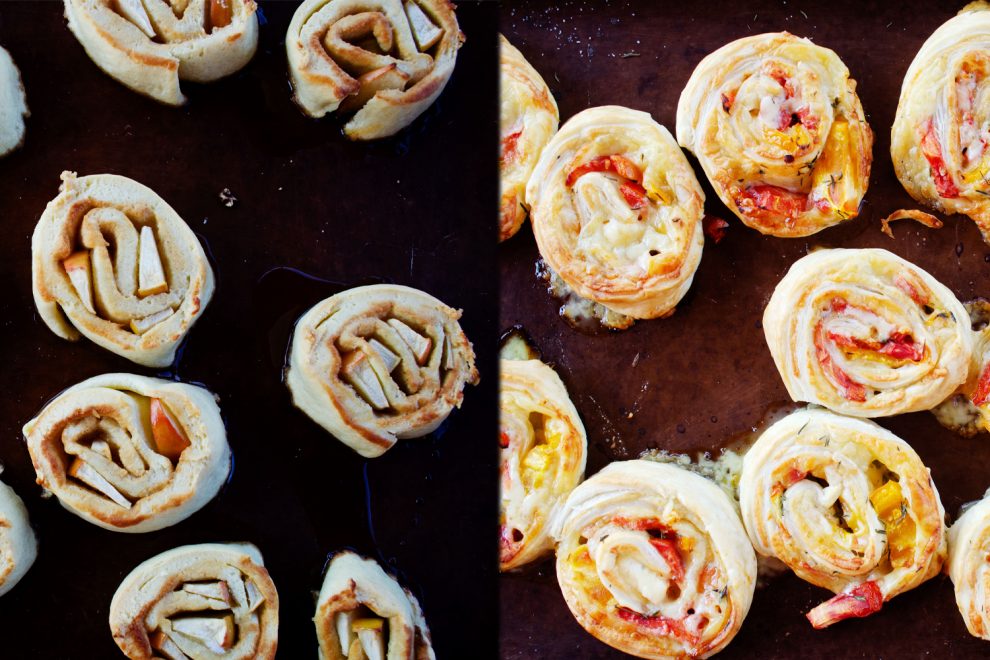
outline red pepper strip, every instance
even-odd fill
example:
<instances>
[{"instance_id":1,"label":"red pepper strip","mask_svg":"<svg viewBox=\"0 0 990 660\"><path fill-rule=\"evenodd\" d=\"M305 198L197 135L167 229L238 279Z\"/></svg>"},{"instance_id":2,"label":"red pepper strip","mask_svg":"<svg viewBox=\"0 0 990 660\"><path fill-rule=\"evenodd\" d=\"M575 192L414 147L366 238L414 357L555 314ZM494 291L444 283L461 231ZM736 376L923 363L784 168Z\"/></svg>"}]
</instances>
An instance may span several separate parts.
<instances>
[{"instance_id":1,"label":"red pepper strip","mask_svg":"<svg viewBox=\"0 0 990 660\"><path fill-rule=\"evenodd\" d=\"M894 285L910 297L915 303L921 307L929 306L930 300L927 295L922 295L915 286L901 275L896 275L893 280Z\"/></svg>"},{"instance_id":2,"label":"red pepper strip","mask_svg":"<svg viewBox=\"0 0 990 660\"><path fill-rule=\"evenodd\" d=\"M674 541L667 538L651 538L650 542L664 560L669 568L674 581L680 583L684 577L684 570L680 555Z\"/></svg>"},{"instance_id":3,"label":"red pepper strip","mask_svg":"<svg viewBox=\"0 0 990 660\"><path fill-rule=\"evenodd\" d=\"M510 437L504 432L500 432L499 446L502 448L508 448L510 443Z\"/></svg>"},{"instance_id":4,"label":"red pepper strip","mask_svg":"<svg viewBox=\"0 0 990 660\"><path fill-rule=\"evenodd\" d=\"M716 216L706 215L703 219L703 230L705 234L717 244L725 237L727 228L729 227L729 223L722 219Z\"/></svg>"},{"instance_id":5,"label":"red pepper strip","mask_svg":"<svg viewBox=\"0 0 990 660\"><path fill-rule=\"evenodd\" d=\"M776 215L780 215L793 218L801 214L807 205L807 194L792 192L780 187L765 184L752 186L745 189L742 194L743 199L752 202L746 205L741 204L737 201L740 210L749 215L757 215L761 211ZM745 207L755 206L755 209Z\"/></svg>"},{"instance_id":6,"label":"red pepper strip","mask_svg":"<svg viewBox=\"0 0 990 660\"><path fill-rule=\"evenodd\" d=\"M631 519L620 516L617 516L612 519L612 523L623 528L634 530L651 531L657 532L661 534L661 538L676 538L677 534L673 529L663 523L657 518L649 518Z\"/></svg>"},{"instance_id":7,"label":"red pepper strip","mask_svg":"<svg viewBox=\"0 0 990 660\"><path fill-rule=\"evenodd\" d=\"M727 113L729 113L734 102L736 94L735 92L731 92L727 94L725 93L721 94L721 102L723 110Z\"/></svg>"},{"instance_id":8,"label":"red pepper strip","mask_svg":"<svg viewBox=\"0 0 990 660\"><path fill-rule=\"evenodd\" d=\"M934 122L930 118L925 126L921 144L922 151L929 164L938 194L943 198L954 198L959 196L959 191L946 168L939 142L935 133Z\"/></svg>"},{"instance_id":9,"label":"red pepper strip","mask_svg":"<svg viewBox=\"0 0 990 660\"><path fill-rule=\"evenodd\" d=\"M825 331L820 321L815 331L814 340L816 351L816 356L824 372L840 389L844 397L848 400L856 402L862 402L866 400L864 387L850 378L846 373L833 362L825 346Z\"/></svg>"},{"instance_id":10,"label":"red pepper strip","mask_svg":"<svg viewBox=\"0 0 990 660\"><path fill-rule=\"evenodd\" d=\"M978 406L985 404L990 398L990 362L984 368L979 379L976 388L971 397L972 402Z\"/></svg>"},{"instance_id":11,"label":"red pepper strip","mask_svg":"<svg viewBox=\"0 0 990 660\"><path fill-rule=\"evenodd\" d=\"M574 168L568 175L565 182L567 187L571 187L582 175L593 172L611 172L641 184L642 174L639 169L633 162L621 155L613 155L611 156L601 156Z\"/></svg>"},{"instance_id":12,"label":"red pepper strip","mask_svg":"<svg viewBox=\"0 0 990 660\"><path fill-rule=\"evenodd\" d=\"M874 581L870 581L858 585L847 593L841 593L812 609L806 616L815 629L821 629L848 618L858 618L867 616L880 610L884 599L880 589Z\"/></svg>"},{"instance_id":13,"label":"red pepper strip","mask_svg":"<svg viewBox=\"0 0 990 660\"><path fill-rule=\"evenodd\" d=\"M818 125L818 118L811 114L811 110L809 106L804 106L798 110L797 114L800 120L800 122L809 132L815 130Z\"/></svg>"},{"instance_id":14,"label":"red pepper strip","mask_svg":"<svg viewBox=\"0 0 990 660\"><path fill-rule=\"evenodd\" d=\"M504 164L513 162L517 154L517 143L522 131L521 130L510 134L501 139L501 153L500 162Z\"/></svg>"},{"instance_id":15,"label":"red pepper strip","mask_svg":"<svg viewBox=\"0 0 990 660\"><path fill-rule=\"evenodd\" d=\"M898 332L891 333L890 337L884 342L847 336L832 332L828 332L826 337L838 346L869 351L877 353L901 360L909 360L917 362L923 358L923 352L921 347L916 346L912 338L909 334Z\"/></svg>"},{"instance_id":16,"label":"red pepper strip","mask_svg":"<svg viewBox=\"0 0 990 660\"><path fill-rule=\"evenodd\" d=\"M647 192L642 185L634 181L625 181L620 186L620 192L631 209L637 210L647 206L648 202Z\"/></svg>"},{"instance_id":17,"label":"red pepper strip","mask_svg":"<svg viewBox=\"0 0 990 660\"><path fill-rule=\"evenodd\" d=\"M653 616L645 616L634 611L620 606L616 611L619 618L655 632L661 636L667 637L672 636L690 646L697 644L697 638L688 632L681 621L668 618L658 614Z\"/></svg>"}]
</instances>

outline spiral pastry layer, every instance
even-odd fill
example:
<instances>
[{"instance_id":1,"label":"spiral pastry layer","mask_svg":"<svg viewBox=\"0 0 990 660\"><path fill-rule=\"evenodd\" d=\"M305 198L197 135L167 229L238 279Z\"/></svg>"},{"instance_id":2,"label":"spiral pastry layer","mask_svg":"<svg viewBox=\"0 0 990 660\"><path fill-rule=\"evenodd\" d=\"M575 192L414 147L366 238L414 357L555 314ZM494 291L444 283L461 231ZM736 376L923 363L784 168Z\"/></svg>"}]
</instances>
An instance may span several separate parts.
<instances>
[{"instance_id":1,"label":"spiral pastry layer","mask_svg":"<svg viewBox=\"0 0 990 660\"><path fill-rule=\"evenodd\" d=\"M478 383L472 346L458 323L461 314L428 294L412 288L394 285L373 285L348 289L317 304L298 320L294 333L286 379L295 405L334 436L364 457L378 457L394 445L398 439L421 437L435 430L462 400L464 385Z\"/></svg>"},{"instance_id":2,"label":"spiral pastry layer","mask_svg":"<svg viewBox=\"0 0 990 660\"><path fill-rule=\"evenodd\" d=\"M75 173L63 172L60 194L48 204L32 235L32 276L34 301L44 322L57 336L74 341L82 335L102 347L146 367L163 367L172 364L178 345L209 302L214 290L214 275L199 240L175 211L152 190L126 177L104 174L77 178Z\"/></svg>"},{"instance_id":3,"label":"spiral pastry layer","mask_svg":"<svg viewBox=\"0 0 990 660\"><path fill-rule=\"evenodd\" d=\"M974 344L968 313L952 292L922 269L882 249L822 249L796 261L777 286L764 312L763 327L770 351L792 400L819 404L837 412L862 417L876 417L930 409L948 397L967 377Z\"/></svg>"},{"instance_id":4,"label":"spiral pastry layer","mask_svg":"<svg viewBox=\"0 0 990 660\"><path fill-rule=\"evenodd\" d=\"M106 374L83 381L58 395L22 428L40 485L53 493L67 510L105 529L124 532L148 532L176 524L200 509L215 496L229 475L231 458L224 427L214 395L201 387L129 374Z\"/></svg>"},{"instance_id":5,"label":"spiral pastry layer","mask_svg":"<svg viewBox=\"0 0 990 660\"><path fill-rule=\"evenodd\" d=\"M0 597L11 590L23 577L31 567L37 556L37 541L29 520L28 512L21 499L9 486L0 482Z\"/></svg>"},{"instance_id":6,"label":"spiral pastry layer","mask_svg":"<svg viewBox=\"0 0 990 660\"><path fill-rule=\"evenodd\" d=\"M506 240L515 234L524 222L528 208L525 197L525 188L542 150L558 128L559 112L555 101L545 81L518 50L503 36L499 34L500 60L500 152L499 164L501 197L500 206L500 241Z\"/></svg>"},{"instance_id":7,"label":"spiral pastry layer","mask_svg":"<svg viewBox=\"0 0 990 660\"><path fill-rule=\"evenodd\" d=\"M587 437L584 427L563 383L552 368L538 360L504 360L500 360L500 570L505 571L515 569L540 557L553 547L550 528L566 497L583 478L587 451Z\"/></svg>"},{"instance_id":8,"label":"spiral pastry layer","mask_svg":"<svg viewBox=\"0 0 990 660\"><path fill-rule=\"evenodd\" d=\"M745 527L757 552L781 560L802 579L839 594L813 609L807 616L815 628L823 628L846 618L866 616L880 609L882 603L938 574L947 553L944 511L928 469L907 443L871 421L847 417L816 408L792 413L766 430L744 457L739 486L740 503Z\"/></svg>"},{"instance_id":9,"label":"spiral pastry layer","mask_svg":"<svg viewBox=\"0 0 990 660\"><path fill-rule=\"evenodd\" d=\"M990 241L990 136L990 5L983 2L973 2L936 30L917 53L905 76L891 134L891 155L898 179L915 200L946 213L961 213L970 216L979 226L985 241Z\"/></svg>"},{"instance_id":10,"label":"spiral pastry layer","mask_svg":"<svg viewBox=\"0 0 990 660\"><path fill-rule=\"evenodd\" d=\"M295 12L286 36L286 47L295 101L303 112L312 117L321 117L331 112L355 113L344 126L344 134L353 139L369 140L393 135L411 123L438 98L454 69L457 52L464 40L451 3L446 0L305 0Z\"/></svg>"},{"instance_id":11,"label":"spiral pastry layer","mask_svg":"<svg viewBox=\"0 0 990 660\"><path fill-rule=\"evenodd\" d=\"M784 237L806 236L856 216L869 182L873 139L848 69L835 52L785 32L761 34L733 41L702 59L679 98L676 131L680 145L695 154L721 200L747 225L765 234Z\"/></svg>"},{"instance_id":12,"label":"spiral pastry layer","mask_svg":"<svg viewBox=\"0 0 990 660\"><path fill-rule=\"evenodd\" d=\"M975 636L990 640L990 572L990 499L984 498L965 511L948 531L948 554L947 571L954 585L956 603L970 633Z\"/></svg>"},{"instance_id":13,"label":"spiral pastry layer","mask_svg":"<svg viewBox=\"0 0 990 660\"><path fill-rule=\"evenodd\" d=\"M318 599L315 622L321 660L369 660L375 658L387 659L435 660L430 633L418 601L412 593L404 589L373 560L362 558L351 551L336 553L329 565Z\"/></svg>"},{"instance_id":14,"label":"spiral pastry layer","mask_svg":"<svg viewBox=\"0 0 990 660\"><path fill-rule=\"evenodd\" d=\"M704 195L687 160L667 130L652 120L649 114L617 106L606 106L584 110L567 121L544 149L526 187L526 200L531 206L531 221L540 252L548 264L578 295L633 318L649 319L669 315L688 289L700 261L704 241L702 223Z\"/></svg>"},{"instance_id":15,"label":"spiral pastry layer","mask_svg":"<svg viewBox=\"0 0 990 660\"><path fill-rule=\"evenodd\" d=\"M122 581L111 601L109 623L114 640L126 656L134 660L165 658L172 660L270 660L275 657L278 635L278 595L258 549L249 543L187 545L172 549L149 559L139 565Z\"/></svg>"},{"instance_id":16,"label":"spiral pastry layer","mask_svg":"<svg viewBox=\"0 0 990 660\"><path fill-rule=\"evenodd\" d=\"M751 604L756 578L756 560L737 513L727 495L715 484L698 475L673 466L642 460L614 462L576 488L567 500L554 532L557 539L557 575L565 600L579 623L592 635L621 651L644 658L709 657L724 648L739 630Z\"/></svg>"},{"instance_id":17,"label":"spiral pastry layer","mask_svg":"<svg viewBox=\"0 0 990 660\"><path fill-rule=\"evenodd\" d=\"M0 46L0 156L3 156L19 147L23 142L25 131L25 118L30 115L26 102L25 93L21 80L20 73L7 50Z\"/></svg>"},{"instance_id":18,"label":"spiral pastry layer","mask_svg":"<svg viewBox=\"0 0 990 660\"><path fill-rule=\"evenodd\" d=\"M211 82L238 71L250 61L256 49L258 37L258 24L255 1L247 0L64 0L66 18L70 29L99 68L129 88L165 104L180 105L187 101L180 89L180 79L201 83Z\"/></svg>"}]
</instances>

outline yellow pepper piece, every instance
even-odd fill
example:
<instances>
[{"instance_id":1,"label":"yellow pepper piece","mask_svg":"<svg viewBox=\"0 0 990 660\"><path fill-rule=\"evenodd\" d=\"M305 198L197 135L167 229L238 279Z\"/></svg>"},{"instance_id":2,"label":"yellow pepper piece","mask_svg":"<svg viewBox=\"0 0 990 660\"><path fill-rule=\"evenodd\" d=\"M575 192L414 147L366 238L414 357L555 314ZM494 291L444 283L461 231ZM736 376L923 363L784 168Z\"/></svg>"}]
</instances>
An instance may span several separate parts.
<instances>
[{"instance_id":1,"label":"yellow pepper piece","mask_svg":"<svg viewBox=\"0 0 990 660\"><path fill-rule=\"evenodd\" d=\"M815 163L812 178L813 198L823 200L831 206L840 217L846 218L854 216L858 212L859 156L860 147L857 132L850 131L847 120L838 119L833 124L827 140L819 157Z\"/></svg>"},{"instance_id":2,"label":"yellow pepper piece","mask_svg":"<svg viewBox=\"0 0 990 660\"><path fill-rule=\"evenodd\" d=\"M884 524L886 533L890 559L892 566L896 568L907 566L912 562L914 555L913 549L916 533L916 525L907 512L899 484L893 481L889 481L873 491L869 498L878 516Z\"/></svg>"},{"instance_id":3,"label":"yellow pepper piece","mask_svg":"<svg viewBox=\"0 0 990 660\"><path fill-rule=\"evenodd\" d=\"M984 185L978 186L983 189L990 187L990 155L989 153L978 165L968 172L964 174L962 178L965 183L971 185L982 181Z\"/></svg>"},{"instance_id":4,"label":"yellow pepper piece","mask_svg":"<svg viewBox=\"0 0 990 660\"><path fill-rule=\"evenodd\" d=\"M901 517L901 501L902 503L901 491L898 483L894 481L889 481L873 491L870 496L870 500L877 514L886 525L895 521Z\"/></svg>"}]
</instances>

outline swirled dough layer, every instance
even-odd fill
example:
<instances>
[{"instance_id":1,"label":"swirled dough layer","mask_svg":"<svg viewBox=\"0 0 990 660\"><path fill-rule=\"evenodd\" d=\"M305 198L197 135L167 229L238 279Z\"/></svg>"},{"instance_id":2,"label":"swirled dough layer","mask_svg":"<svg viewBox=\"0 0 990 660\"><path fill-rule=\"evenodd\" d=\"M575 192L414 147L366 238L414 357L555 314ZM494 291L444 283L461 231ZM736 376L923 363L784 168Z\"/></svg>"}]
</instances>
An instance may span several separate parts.
<instances>
[{"instance_id":1,"label":"swirled dough layer","mask_svg":"<svg viewBox=\"0 0 990 660\"><path fill-rule=\"evenodd\" d=\"M37 555L37 541L29 520L28 512L21 498L8 486L0 481L0 596L6 594L23 578L34 562Z\"/></svg>"},{"instance_id":2,"label":"swirled dough layer","mask_svg":"<svg viewBox=\"0 0 990 660\"><path fill-rule=\"evenodd\" d=\"M26 102L25 93L21 80L20 73L7 50L0 46L0 157L20 147L24 139L25 129L25 118L30 115Z\"/></svg>"},{"instance_id":3,"label":"swirled dough layer","mask_svg":"<svg viewBox=\"0 0 990 660\"><path fill-rule=\"evenodd\" d=\"M948 531L948 553L947 572L953 582L957 606L970 633L975 636L990 640L990 543L990 499L985 497L965 511Z\"/></svg>"}]
</instances>

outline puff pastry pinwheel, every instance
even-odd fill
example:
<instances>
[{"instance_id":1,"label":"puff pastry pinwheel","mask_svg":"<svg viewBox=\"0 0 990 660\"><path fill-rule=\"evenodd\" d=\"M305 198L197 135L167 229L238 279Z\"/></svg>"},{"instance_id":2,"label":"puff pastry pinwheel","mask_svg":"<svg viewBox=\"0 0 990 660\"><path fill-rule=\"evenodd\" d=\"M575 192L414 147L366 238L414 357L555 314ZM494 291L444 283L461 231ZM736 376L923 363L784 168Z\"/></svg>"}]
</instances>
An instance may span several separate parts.
<instances>
[{"instance_id":1,"label":"puff pastry pinwheel","mask_svg":"<svg viewBox=\"0 0 990 660\"><path fill-rule=\"evenodd\" d=\"M646 113L617 106L603 106L582 111L565 123L544 149L527 185L526 200L531 206L531 220L539 249L546 262L578 295L633 318L648 319L669 315L688 289L700 261L704 241L702 227L704 194L687 160L668 131Z\"/></svg>"},{"instance_id":2,"label":"puff pastry pinwheel","mask_svg":"<svg viewBox=\"0 0 990 660\"><path fill-rule=\"evenodd\" d=\"M745 455L739 485L740 504L746 529L758 554L778 558L803 579L838 594L806 614L814 628L823 628L850 617L863 617L879 610L884 601L915 587L938 573L946 556L946 534L943 508L929 471L909 444L871 421L838 415L820 408L794 412L768 428Z\"/></svg>"},{"instance_id":3,"label":"puff pastry pinwheel","mask_svg":"<svg viewBox=\"0 0 990 660\"><path fill-rule=\"evenodd\" d=\"M177 547L149 559L139 565L124 578L111 600L109 621L114 640L126 656L134 660L165 658L172 660L270 660L275 657L278 636L279 602L277 591L263 563L260 551L254 545L243 543L216 544L208 543Z\"/></svg>"},{"instance_id":4,"label":"puff pastry pinwheel","mask_svg":"<svg viewBox=\"0 0 990 660\"><path fill-rule=\"evenodd\" d=\"M971 217L979 226L985 241L990 242L990 127L990 79L990 4L975 1L936 30L917 53L905 76L891 134L891 155L897 177L910 195L916 200L946 213L962 213Z\"/></svg>"},{"instance_id":5,"label":"puff pastry pinwheel","mask_svg":"<svg viewBox=\"0 0 990 660\"><path fill-rule=\"evenodd\" d=\"M975 636L990 640L990 568L990 499L985 497L965 511L948 530L948 560L946 568L954 586L956 603L970 633Z\"/></svg>"},{"instance_id":6,"label":"puff pastry pinwheel","mask_svg":"<svg viewBox=\"0 0 990 660\"><path fill-rule=\"evenodd\" d=\"M948 397L967 378L973 346L969 315L953 293L922 269L882 249L822 249L796 261L774 291L764 313L763 326L768 345L791 399L818 404L838 412L861 417L877 417L930 409Z\"/></svg>"},{"instance_id":7,"label":"puff pastry pinwheel","mask_svg":"<svg viewBox=\"0 0 990 660\"><path fill-rule=\"evenodd\" d=\"M756 558L734 507L726 493L704 477L670 465L639 460L612 463L571 492L555 530L557 541L557 575L565 600L579 623L594 636L621 651L644 658L709 657L724 648L739 630L752 602L757 572Z\"/></svg>"},{"instance_id":8,"label":"puff pastry pinwheel","mask_svg":"<svg viewBox=\"0 0 990 660\"><path fill-rule=\"evenodd\" d=\"M19 71L8 51L0 46L0 156L5 155L20 146L23 142L25 131L25 117L29 116L24 90Z\"/></svg>"},{"instance_id":9,"label":"puff pastry pinwheel","mask_svg":"<svg viewBox=\"0 0 990 660\"><path fill-rule=\"evenodd\" d=\"M504 360L500 361L500 570L505 571L515 569L538 558L552 548L551 525L565 498L582 479L586 463L587 439L585 429L564 385L555 371L539 360Z\"/></svg>"},{"instance_id":10,"label":"puff pastry pinwheel","mask_svg":"<svg viewBox=\"0 0 990 660\"><path fill-rule=\"evenodd\" d=\"M198 386L127 374L106 374L85 380L61 393L22 428L40 485L55 494L64 507L84 519L106 529L124 532L147 532L173 525L193 514L214 497L229 475L231 457L224 426L214 395Z\"/></svg>"},{"instance_id":11,"label":"puff pastry pinwheel","mask_svg":"<svg viewBox=\"0 0 990 660\"><path fill-rule=\"evenodd\" d=\"M464 40L451 3L446 0L306 0L297 9L289 26L285 41L295 102L306 115L318 118L331 112L354 113L344 126L344 134L353 139L368 140L393 135L411 123L439 97L454 69L457 52Z\"/></svg>"},{"instance_id":12,"label":"puff pastry pinwheel","mask_svg":"<svg viewBox=\"0 0 990 660\"><path fill-rule=\"evenodd\" d=\"M478 383L473 348L458 323L460 313L420 290L398 285L369 285L346 290L315 305L296 322L286 379L294 404L330 433L364 457L378 457L401 439L420 437L434 431L462 401L464 385Z\"/></svg>"},{"instance_id":13,"label":"puff pastry pinwheel","mask_svg":"<svg viewBox=\"0 0 990 660\"><path fill-rule=\"evenodd\" d=\"M500 213L500 242L511 238L523 224L526 214L525 188L542 150L558 128L559 112L555 101L545 81L518 50L503 36L499 34L500 60L500 152L499 164L501 190Z\"/></svg>"},{"instance_id":14,"label":"puff pastry pinwheel","mask_svg":"<svg viewBox=\"0 0 990 660\"><path fill-rule=\"evenodd\" d=\"M150 189L123 176L105 174L76 177L75 173L63 172L59 195L48 204L32 235L33 297L42 319L57 336L74 341L82 335L102 347L146 367L165 367L172 363L179 343L207 306L214 291L214 276L207 257L195 234L166 202Z\"/></svg>"},{"instance_id":15,"label":"puff pastry pinwheel","mask_svg":"<svg viewBox=\"0 0 990 660\"><path fill-rule=\"evenodd\" d=\"M19 496L8 486L0 481L0 597L11 590L23 577L32 565L37 555L37 541L29 520L27 510Z\"/></svg>"},{"instance_id":16,"label":"puff pastry pinwheel","mask_svg":"<svg viewBox=\"0 0 990 660\"><path fill-rule=\"evenodd\" d=\"M236 72L249 62L257 48L258 26L255 1L251 0L64 0L66 17L70 29L99 68L129 88L165 104L180 105L187 101L180 89L180 80L202 83L212 82Z\"/></svg>"},{"instance_id":17,"label":"puff pastry pinwheel","mask_svg":"<svg viewBox=\"0 0 990 660\"><path fill-rule=\"evenodd\" d=\"M872 159L873 134L867 123L849 71L835 52L785 32L757 35L733 41L705 57L693 73L678 102L676 131L680 145L695 154L721 200L747 225L765 234L783 237L806 236L856 216L868 185Z\"/></svg>"},{"instance_id":18,"label":"puff pastry pinwheel","mask_svg":"<svg viewBox=\"0 0 990 660\"><path fill-rule=\"evenodd\" d=\"M404 589L373 560L362 558L352 552L344 551L334 555L327 570L319 596L314 620L319 646L320 660L361 660L383 659L435 660L430 633L418 601L412 593Z\"/></svg>"}]
</instances>

